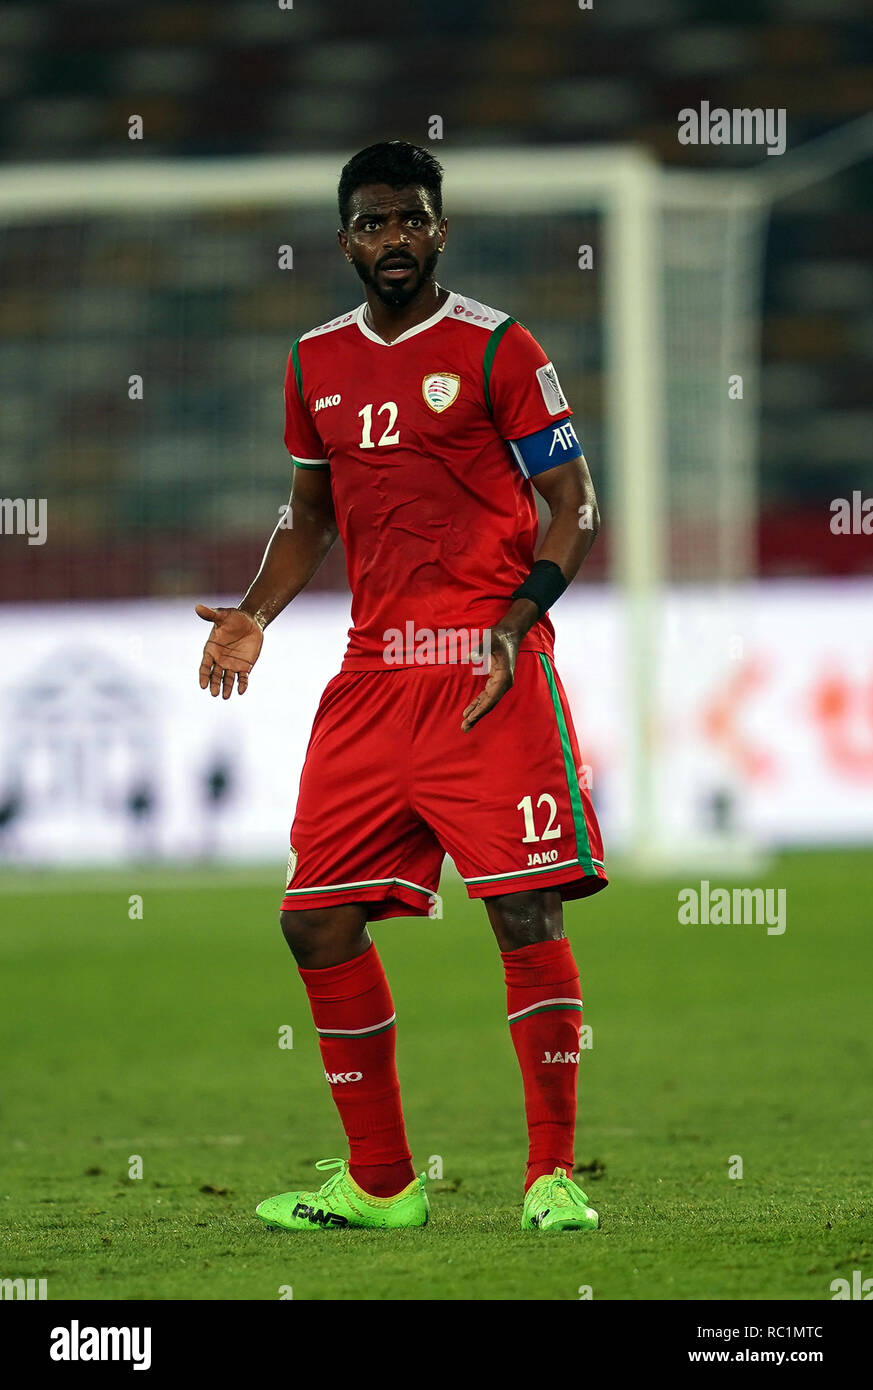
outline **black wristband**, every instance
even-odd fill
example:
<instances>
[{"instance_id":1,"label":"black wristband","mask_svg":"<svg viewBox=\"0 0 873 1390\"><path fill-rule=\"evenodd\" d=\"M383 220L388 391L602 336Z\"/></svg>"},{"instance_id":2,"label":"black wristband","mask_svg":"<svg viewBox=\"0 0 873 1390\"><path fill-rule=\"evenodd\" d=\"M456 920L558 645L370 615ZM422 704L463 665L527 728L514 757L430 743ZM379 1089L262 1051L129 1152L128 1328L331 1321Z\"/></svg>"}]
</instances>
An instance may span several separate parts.
<instances>
[{"instance_id":1,"label":"black wristband","mask_svg":"<svg viewBox=\"0 0 873 1390\"><path fill-rule=\"evenodd\" d=\"M557 564L548 560L537 560L523 583L511 596L513 600L524 598L529 599L537 605L540 619L567 588L568 582Z\"/></svg>"}]
</instances>

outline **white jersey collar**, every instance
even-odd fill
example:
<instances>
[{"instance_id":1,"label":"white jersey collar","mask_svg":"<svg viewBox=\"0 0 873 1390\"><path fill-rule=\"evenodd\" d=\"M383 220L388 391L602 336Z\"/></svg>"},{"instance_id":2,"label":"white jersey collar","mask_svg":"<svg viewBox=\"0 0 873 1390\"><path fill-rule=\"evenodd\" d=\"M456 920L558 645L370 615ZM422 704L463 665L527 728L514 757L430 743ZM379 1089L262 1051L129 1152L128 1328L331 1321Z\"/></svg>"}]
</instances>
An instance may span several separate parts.
<instances>
[{"instance_id":1,"label":"white jersey collar","mask_svg":"<svg viewBox=\"0 0 873 1390\"><path fill-rule=\"evenodd\" d=\"M401 343L431 327L445 316L453 308L459 297L455 292L449 292L445 303L429 318L407 330L390 343L378 336L365 322L364 315L367 308L366 300L358 309L356 319L359 329L366 338L379 345L389 348Z\"/></svg>"}]
</instances>

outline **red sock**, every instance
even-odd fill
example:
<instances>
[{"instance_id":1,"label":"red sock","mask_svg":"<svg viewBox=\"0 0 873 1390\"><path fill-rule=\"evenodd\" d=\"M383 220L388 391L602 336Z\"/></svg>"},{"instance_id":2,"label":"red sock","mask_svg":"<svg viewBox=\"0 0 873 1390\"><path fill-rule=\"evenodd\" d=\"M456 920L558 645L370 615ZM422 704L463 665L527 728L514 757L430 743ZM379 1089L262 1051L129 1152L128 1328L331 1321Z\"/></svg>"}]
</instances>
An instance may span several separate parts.
<instances>
[{"instance_id":1,"label":"red sock","mask_svg":"<svg viewBox=\"0 0 873 1390\"><path fill-rule=\"evenodd\" d=\"M505 972L510 1030L522 1073L529 1140L529 1154L525 1178L525 1192L537 1178L559 1167L572 1177L577 1099L577 1080L582 1001L579 978L569 941L565 937L501 953Z\"/></svg>"},{"instance_id":2,"label":"red sock","mask_svg":"<svg viewBox=\"0 0 873 1390\"><path fill-rule=\"evenodd\" d=\"M395 1014L389 986L374 944L361 955L336 966L318 970L299 969L310 1002L327 1079L349 1143L351 1176L371 1196L393 1196L415 1178L405 1131L395 1059Z\"/></svg>"}]
</instances>

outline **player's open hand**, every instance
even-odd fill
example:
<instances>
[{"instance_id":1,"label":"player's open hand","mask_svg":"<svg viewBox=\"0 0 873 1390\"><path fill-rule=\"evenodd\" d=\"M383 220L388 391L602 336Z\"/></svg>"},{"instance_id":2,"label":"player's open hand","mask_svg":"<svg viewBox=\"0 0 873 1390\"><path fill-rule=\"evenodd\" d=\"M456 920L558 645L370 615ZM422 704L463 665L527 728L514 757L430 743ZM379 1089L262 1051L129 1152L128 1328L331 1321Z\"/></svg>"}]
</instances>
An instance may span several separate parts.
<instances>
[{"instance_id":1,"label":"player's open hand","mask_svg":"<svg viewBox=\"0 0 873 1390\"><path fill-rule=\"evenodd\" d=\"M233 691L235 677L239 695L245 693L249 675L260 653L263 640L263 631L259 623L245 613L233 608L213 608L198 603L194 610L203 619L214 624L204 648L203 658L199 670L199 681L201 689L209 688L214 698L220 694L227 700Z\"/></svg>"},{"instance_id":2,"label":"player's open hand","mask_svg":"<svg viewBox=\"0 0 873 1390\"><path fill-rule=\"evenodd\" d=\"M512 687L520 638L518 633L497 626L489 630L490 656L488 676L484 688L480 694L463 712L461 730L466 733L494 707Z\"/></svg>"}]
</instances>

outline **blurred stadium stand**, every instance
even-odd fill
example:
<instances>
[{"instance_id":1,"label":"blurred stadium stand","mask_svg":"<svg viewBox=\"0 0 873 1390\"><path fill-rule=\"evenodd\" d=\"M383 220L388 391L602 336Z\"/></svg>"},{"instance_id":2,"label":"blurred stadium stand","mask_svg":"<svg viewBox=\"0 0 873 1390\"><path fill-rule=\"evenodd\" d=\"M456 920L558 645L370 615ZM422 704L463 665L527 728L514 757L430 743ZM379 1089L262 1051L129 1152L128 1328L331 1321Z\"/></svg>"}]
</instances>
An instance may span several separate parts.
<instances>
[{"instance_id":1,"label":"blurred stadium stand","mask_svg":"<svg viewBox=\"0 0 873 1390\"><path fill-rule=\"evenodd\" d=\"M760 163L761 148L682 146L676 140L677 112L686 105L787 107L790 149L866 111L873 86L873 34L864 0L739 0L731 6L687 0L599 0L583 15L567 0L444 0L437 9L297 0L292 13L255 0L212 0L208 3L40 3L4 4L2 23L0 153L5 163L348 151L393 135L425 143L429 113L443 117L446 139L431 146L446 165L450 214L452 148L504 144L642 142L667 164L711 167ZM362 297L353 278L334 302L332 226L312 214L294 217L294 244L307 246L307 273L276 293L276 248L290 237L282 215L253 213L105 220L84 230L79 219L0 229L0 366L4 395L0 424L0 496L48 495L66 534L46 549L19 547L2 584L10 599L235 592L249 581L287 491L288 469L281 443L281 378L291 339ZM870 538L850 535L826 546L829 500L869 486L869 443L873 429L873 190L869 161L778 206L770 226L764 299L760 570L775 575L873 572ZM534 277L520 264L510 304L502 287L490 299L529 322L558 364L597 472L601 358L597 287L581 289L573 249L584 239L578 218L556 223L550 250L565 249ZM482 219L462 232L476 264L499 260L499 287L513 277L513 238L482 209ZM148 412L119 389L119 372L143 374ZM489 302L488 274L456 281L449 263L445 282ZM333 555L315 585L343 584L342 558ZM141 145L126 140L127 119L141 114L148 137ZM578 329L567 328L566 295L577 301ZM41 371L34 374L32 344L43 339ZM592 574L603 573L605 547L594 550ZM322 256L332 274L312 274Z\"/></svg>"}]
</instances>

